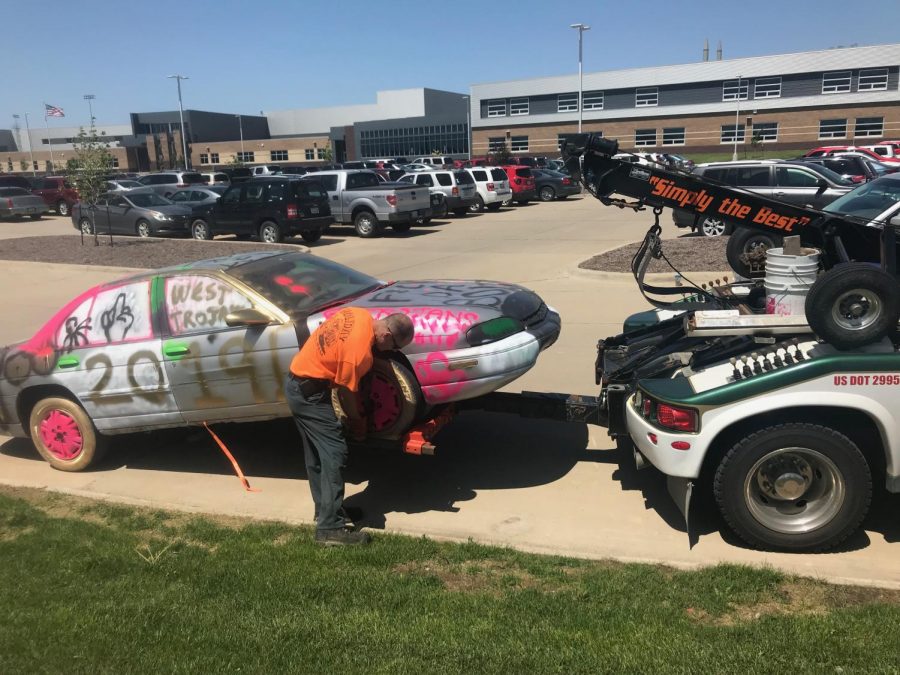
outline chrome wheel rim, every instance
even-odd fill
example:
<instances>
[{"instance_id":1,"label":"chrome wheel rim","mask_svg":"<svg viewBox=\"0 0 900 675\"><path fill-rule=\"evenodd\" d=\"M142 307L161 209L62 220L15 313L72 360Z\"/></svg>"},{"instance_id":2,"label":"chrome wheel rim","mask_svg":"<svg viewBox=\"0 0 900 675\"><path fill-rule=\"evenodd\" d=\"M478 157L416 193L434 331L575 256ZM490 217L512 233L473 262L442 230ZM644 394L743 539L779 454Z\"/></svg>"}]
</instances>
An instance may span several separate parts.
<instances>
[{"instance_id":1,"label":"chrome wheel rim","mask_svg":"<svg viewBox=\"0 0 900 675\"><path fill-rule=\"evenodd\" d=\"M541 189L540 197L544 201L550 201L554 198L555 194L551 188L546 187Z\"/></svg>"},{"instance_id":2,"label":"chrome wheel rim","mask_svg":"<svg viewBox=\"0 0 900 675\"><path fill-rule=\"evenodd\" d=\"M840 295L832 305L832 318L835 324L844 330L855 331L864 330L880 319L883 310L882 303L877 294L863 289L852 289Z\"/></svg>"},{"instance_id":3,"label":"chrome wheel rim","mask_svg":"<svg viewBox=\"0 0 900 675\"><path fill-rule=\"evenodd\" d=\"M706 218L702 223L701 228L704 235L709 237L722 236L725 232L725 225L724 220L712 218Z\"/></svg>"},{"instance_id":4,"label":"chrome wheel rim","mask_svg":"<svg viewBox=\"0 0 900 675\"><path fill-rule=\"evenodd\" d=\"M58 208L59 214L64 216L68 215L69 211L68 206L65 202L61 202Z\"/></svg>"},{"instance_id":5,"label":"chrome wheel rim","mask_svg":"<svg viewBox=\"0 0 900 675\"><path fill-rule=\"evenodd\" d=\"M846 499L846 487L844 479L834 463L823 454L810 448L788 447L768 453L758 461L748 473L744 483L744 499L751 516L764 527L782 534L801 534L816 530L826 525L837 515Z\"/></svg>"},{"instance_id":6,"label":"chrome wheel rim","mask_svg":"<svg viewBox=\"0 0 900 675\"><path fill-rule=\"evenodd\" d=\"M367 216L360 218L358 228L361 234L369 234L373 229L373 222L371 218Z\"/></svg>"},{"instance_id":7,"label":"chrome wheel rim","mask_svg":"<svg viewBox=\"0 0 900 675\"><path fill-rule=\"evenodd\" d=\"M88 219L82 219L80 226L82 233L89 235L93 233L93 229L91 223Z\"/></svg>"},{"instance_id":8,"label":"chrome wheel rim","mask_svg":"<svg viewBox=\"0 0 900 675\"><path fill-rule=\"evenodd\" d=\"M262 234L262 238L265 243L274 243L276 239L275 233L275 229L270 225L263 227Z\"/></svg>"},{"instance_id":9,"label":"chrome wheel rim","mask_svg":"<svg viewBox=\"0 0 900 675\"><path fill-rule=\"evenodd\" d=\"M146 238L150 236L150 226L146 223L140 223L138 226L138 235L143 238Z\"/></svg>"},{"instance_id":10,"label":"chrome wheel rim","mask_svg":"<svg viewBox=\"0 0 900 675\"><path fill-rule=\"evenodd\" d=\"M207 229L206 225L203 223L195 223L194 228L194 239L204 240L208 238Z\"/></svg>"}]
</instances>

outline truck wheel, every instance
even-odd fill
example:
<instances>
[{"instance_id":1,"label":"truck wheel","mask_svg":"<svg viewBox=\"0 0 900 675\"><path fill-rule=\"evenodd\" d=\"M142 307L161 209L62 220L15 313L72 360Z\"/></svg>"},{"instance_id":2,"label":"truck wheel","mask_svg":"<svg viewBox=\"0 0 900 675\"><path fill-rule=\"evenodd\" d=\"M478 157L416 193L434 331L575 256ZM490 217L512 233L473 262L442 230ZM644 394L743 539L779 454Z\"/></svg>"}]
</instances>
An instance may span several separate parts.
<instances>
[{"instance_id":1,"label":"truck wheel","mask_svg":"<svg viewBox=\"0 0 900 675\"><path fill-rule=\"evenodd\" d=\"M699 224L699 229L703 236L710 237L717 237L729 233L731 229L729 225L723 218L715 217L704 217Z\"/></svg>"},{"instance_id":2,"label":"truck wheel","mask_svg":"<svg viewBox=\"0 0 900 675\"><path fill-rule=\"evenodd\" d=\"M410 231L412 224L410 221L405 223L393 223L391 227L395 232L400 233L404 233Z\"/></svg>"},{"instance_id":3,"label":"truck wheel","mask_svg":"<svg viewBox=\"0 0 900 675\"><path fill-rule=\"evenodd\" d=\"M191 234L194 239L199 240L208 240L212 239L211 231L207 222L202 219L196 219L191 226Z\"/></svg>"},{"instance_id":4,"label":"truck wheel","mask_svg":"<svg viewBox=\"0 0 900 675\"><path fill-rule=\"evenodd\" d=\"M371 438L396 440L402 437L420 414L424 406L424 400L416 378L407 367L394 359L386 358L375 358L373 368L362 380L359 394L362 398L365 409L369 411L367 435ZM332 391L332 403L338 420L343 424L347 418L341 392L346 396L344 391L334 387Z\"/></svg>"},{"instance_id":5,"label":"truck wheel","mask_svg":"<svg viewBox=\"0 0 900 675\"><path fill-rule=\"evenodd\" d=\"M378 232L378 222L374 214L369 211L361 211L356 214L353 221L354 227L358 235L363 238L373 238Z\"/></svg>"},{"instance_id":6,"label":"truck wheel","mask_svg":"<svg viewBox=\"0 0 900 675\"><path fill-rule=\"evenodd\" d=\"M483 199L480 195L476 195L475 201L468 207L470 212L475 213L479 213L484 210L485 206Z\"/></svg>"},{"instance_id":7,"label":"truck wheel","mask_svg":"<svg viewBox=\"0 0 900 675\"><path fill-rule=\"evenodd\" d=\"M301 236L304 242L309 243L314 243L320 240L323 234L322 230L309 230L301 232Z\"/></svg>"},{"instance_id":8,"label":"truck wheel","mask_svg":"<svg viewBox=\"0 0 900 675\"><path fill-rule=\"evenodd\" d=\"M265 221L260 225L259 232L259 238L261 242L268 243L278 243L282 241L283 235L281 228L275 221Z\"/></svg>"},{"instance_id":9,"label":"truck wheel","mask_svg":"<svg viewBox=\"0 0 900 675\"><path fill-rule=\"evenodd\" d=\"M764 251L770 248L782 246L783 239L781 235L758 231L744 227L737 227L730 236L726 246L726 257L733 270L739 275L746 278L760 277L764 275ZM757 261L760 257L762 261Z\"/></svg>"},{"instance_id":10,"label":"truck wheel","mask_svg":"<svg viewBox=\"0 0 900 675\"><path fill-rule=\"evenodd\" d=\"M56 210L59 215L64 216L69 215L69 206L64 200L60 200L56 205Z\"/></svg>"},{"instance_id":11,"label":"truck wheel","mask_svg":"<svg viewBox=\"0 0 900 675\"><path fill-rule=\"evenodd\" d=\"M29 419L29 428L32 440L39 453L50 465L59 470L73 472L83 470L101 458L105 446L105 440L97 431L90 418L82 407L70 399L59 397L51 397L40 400L32 409Z\"/></svg>"},{"instance_id":12,"label":"truck wheel","mask_svg":"<svg viewBox=\"0 0 900 675\"><path fill-rule=\"evenodd\" d=\"M805 311L808 323L818 337L839 350L852 349L879 341L895 327L900 317L900 288L893 276L867 263L848 263L839 265L820 276L810 289L805 302Z\"/></svg>"},{"instance_id":13,"label":"truck wheel","mask_svg":"<svg viewBox=\"0 0 900 675\"><path fill-rule=\"evenodd\" d=\"M717 468L714 481L714 496L723 517L732 530L750 545L758 548L796 552L822 551L835 547L857 530L867 513L872 498L872 478L868 464L857 446L839 431L818 425L797 423L772 426L751 434L728 451Z\"/></svg>"}]
</instances>

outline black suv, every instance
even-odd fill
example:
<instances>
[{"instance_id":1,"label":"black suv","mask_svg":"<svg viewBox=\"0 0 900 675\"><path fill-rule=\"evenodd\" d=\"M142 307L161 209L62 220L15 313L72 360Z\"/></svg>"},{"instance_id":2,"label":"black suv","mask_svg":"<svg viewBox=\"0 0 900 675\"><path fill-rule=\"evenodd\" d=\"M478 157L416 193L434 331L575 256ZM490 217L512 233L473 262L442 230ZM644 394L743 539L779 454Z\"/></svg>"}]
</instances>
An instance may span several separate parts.
<instances>
[{"instance_id":1,"label":"black suv","mask_svg":"<svg viewBox=\"0 0 900 675\"><path fill-rule=\"evenodd\" d=\"M199 210L192 221L190 231L194 239L209 239L218 234L235 234L239 239L257 236L261 242L274 243L282 241L285 236L300 235L306 243L312 243L318 240L333 221L326 190L320 183L308 180L301 181L298 177L281 175L253 178L245 182L229 187L217 202Z\"/></svg>"}]
</instances>

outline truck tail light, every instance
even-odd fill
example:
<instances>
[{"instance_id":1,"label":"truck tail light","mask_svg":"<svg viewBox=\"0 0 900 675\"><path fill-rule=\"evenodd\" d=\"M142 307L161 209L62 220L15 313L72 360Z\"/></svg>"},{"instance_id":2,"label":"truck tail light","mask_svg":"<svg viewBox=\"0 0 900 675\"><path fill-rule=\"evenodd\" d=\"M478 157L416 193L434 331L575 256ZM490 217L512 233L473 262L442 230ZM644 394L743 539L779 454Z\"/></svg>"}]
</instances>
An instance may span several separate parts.
<instances>
[{"instance_id":1,"label":"truck tail light","mask_svg":"<svg viewBox=\"0 0 900 675\"><path fill-rule=\"evenodd\" d=\"M298 218L299 214L298 208L296 204L288 204L286 208L287 210L287 217L290 219L294 219Z\"/></svg>"},{"instance_id":2,"label":"truck tail light","mask_svg":"<svg viewBox=\"0 0 900 675\"><path fill-rule=\"evenodd\" d=\"M657 421L660 426L678 431L691 432L697 431L697 413L694 409L681 408L662 403L657 406L656 413Z\"/></svg>"},{"instance_id":3,"label":"truck tail light","mask_svg":"<svg viewBox=\"0 0 900 675\"><path fill-rule=\"evenodd\" d=\"M458 187L453 187L452 190L452 194L453 196L457 196L459 195L459 191Z\"/></svg>"},{"instance_id":4,"label":"truck tail light","mask_svg":"<svg viewBox=\"0 0 900 675\"><path fill-rule=\"evenodd\" d=\"M387 195L386 198L387 203L394 208L397 204L397 196L395 195Z\"/></svg>"},{"instance_id":5,"label":"truck tail light","mask_svg":"<svg viewBox=\"0 0 900 675\"><path fill-rule=\"evenodd\" d=\"M495 187L494 183L490 182L488 182L486 187L488 191L495 191Z\"/></svg>"}]
</instances>

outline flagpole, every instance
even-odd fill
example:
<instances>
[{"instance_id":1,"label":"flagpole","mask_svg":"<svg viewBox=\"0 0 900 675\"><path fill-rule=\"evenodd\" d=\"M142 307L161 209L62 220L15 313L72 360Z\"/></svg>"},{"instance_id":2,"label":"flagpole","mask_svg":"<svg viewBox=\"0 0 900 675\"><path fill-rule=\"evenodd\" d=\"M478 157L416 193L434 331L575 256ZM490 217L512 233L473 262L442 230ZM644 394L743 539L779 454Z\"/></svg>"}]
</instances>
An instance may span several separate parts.
<instances>
[{"instance_id":1,"label":"flagpole","mask_svg":"<svg viewBox=\"0 0 900 675\"><path fill-rule=\"evenodd\" d=\"M51 159L50 162L54 172L56 170L54 157L53 154L52 142L52 138L50 134L49 124L48 120L47 113L46 103L44 103L45 115L44 113L45 121L45 125L47 130L48 136L48 141Z\"/></svg>"}]
</instances>

